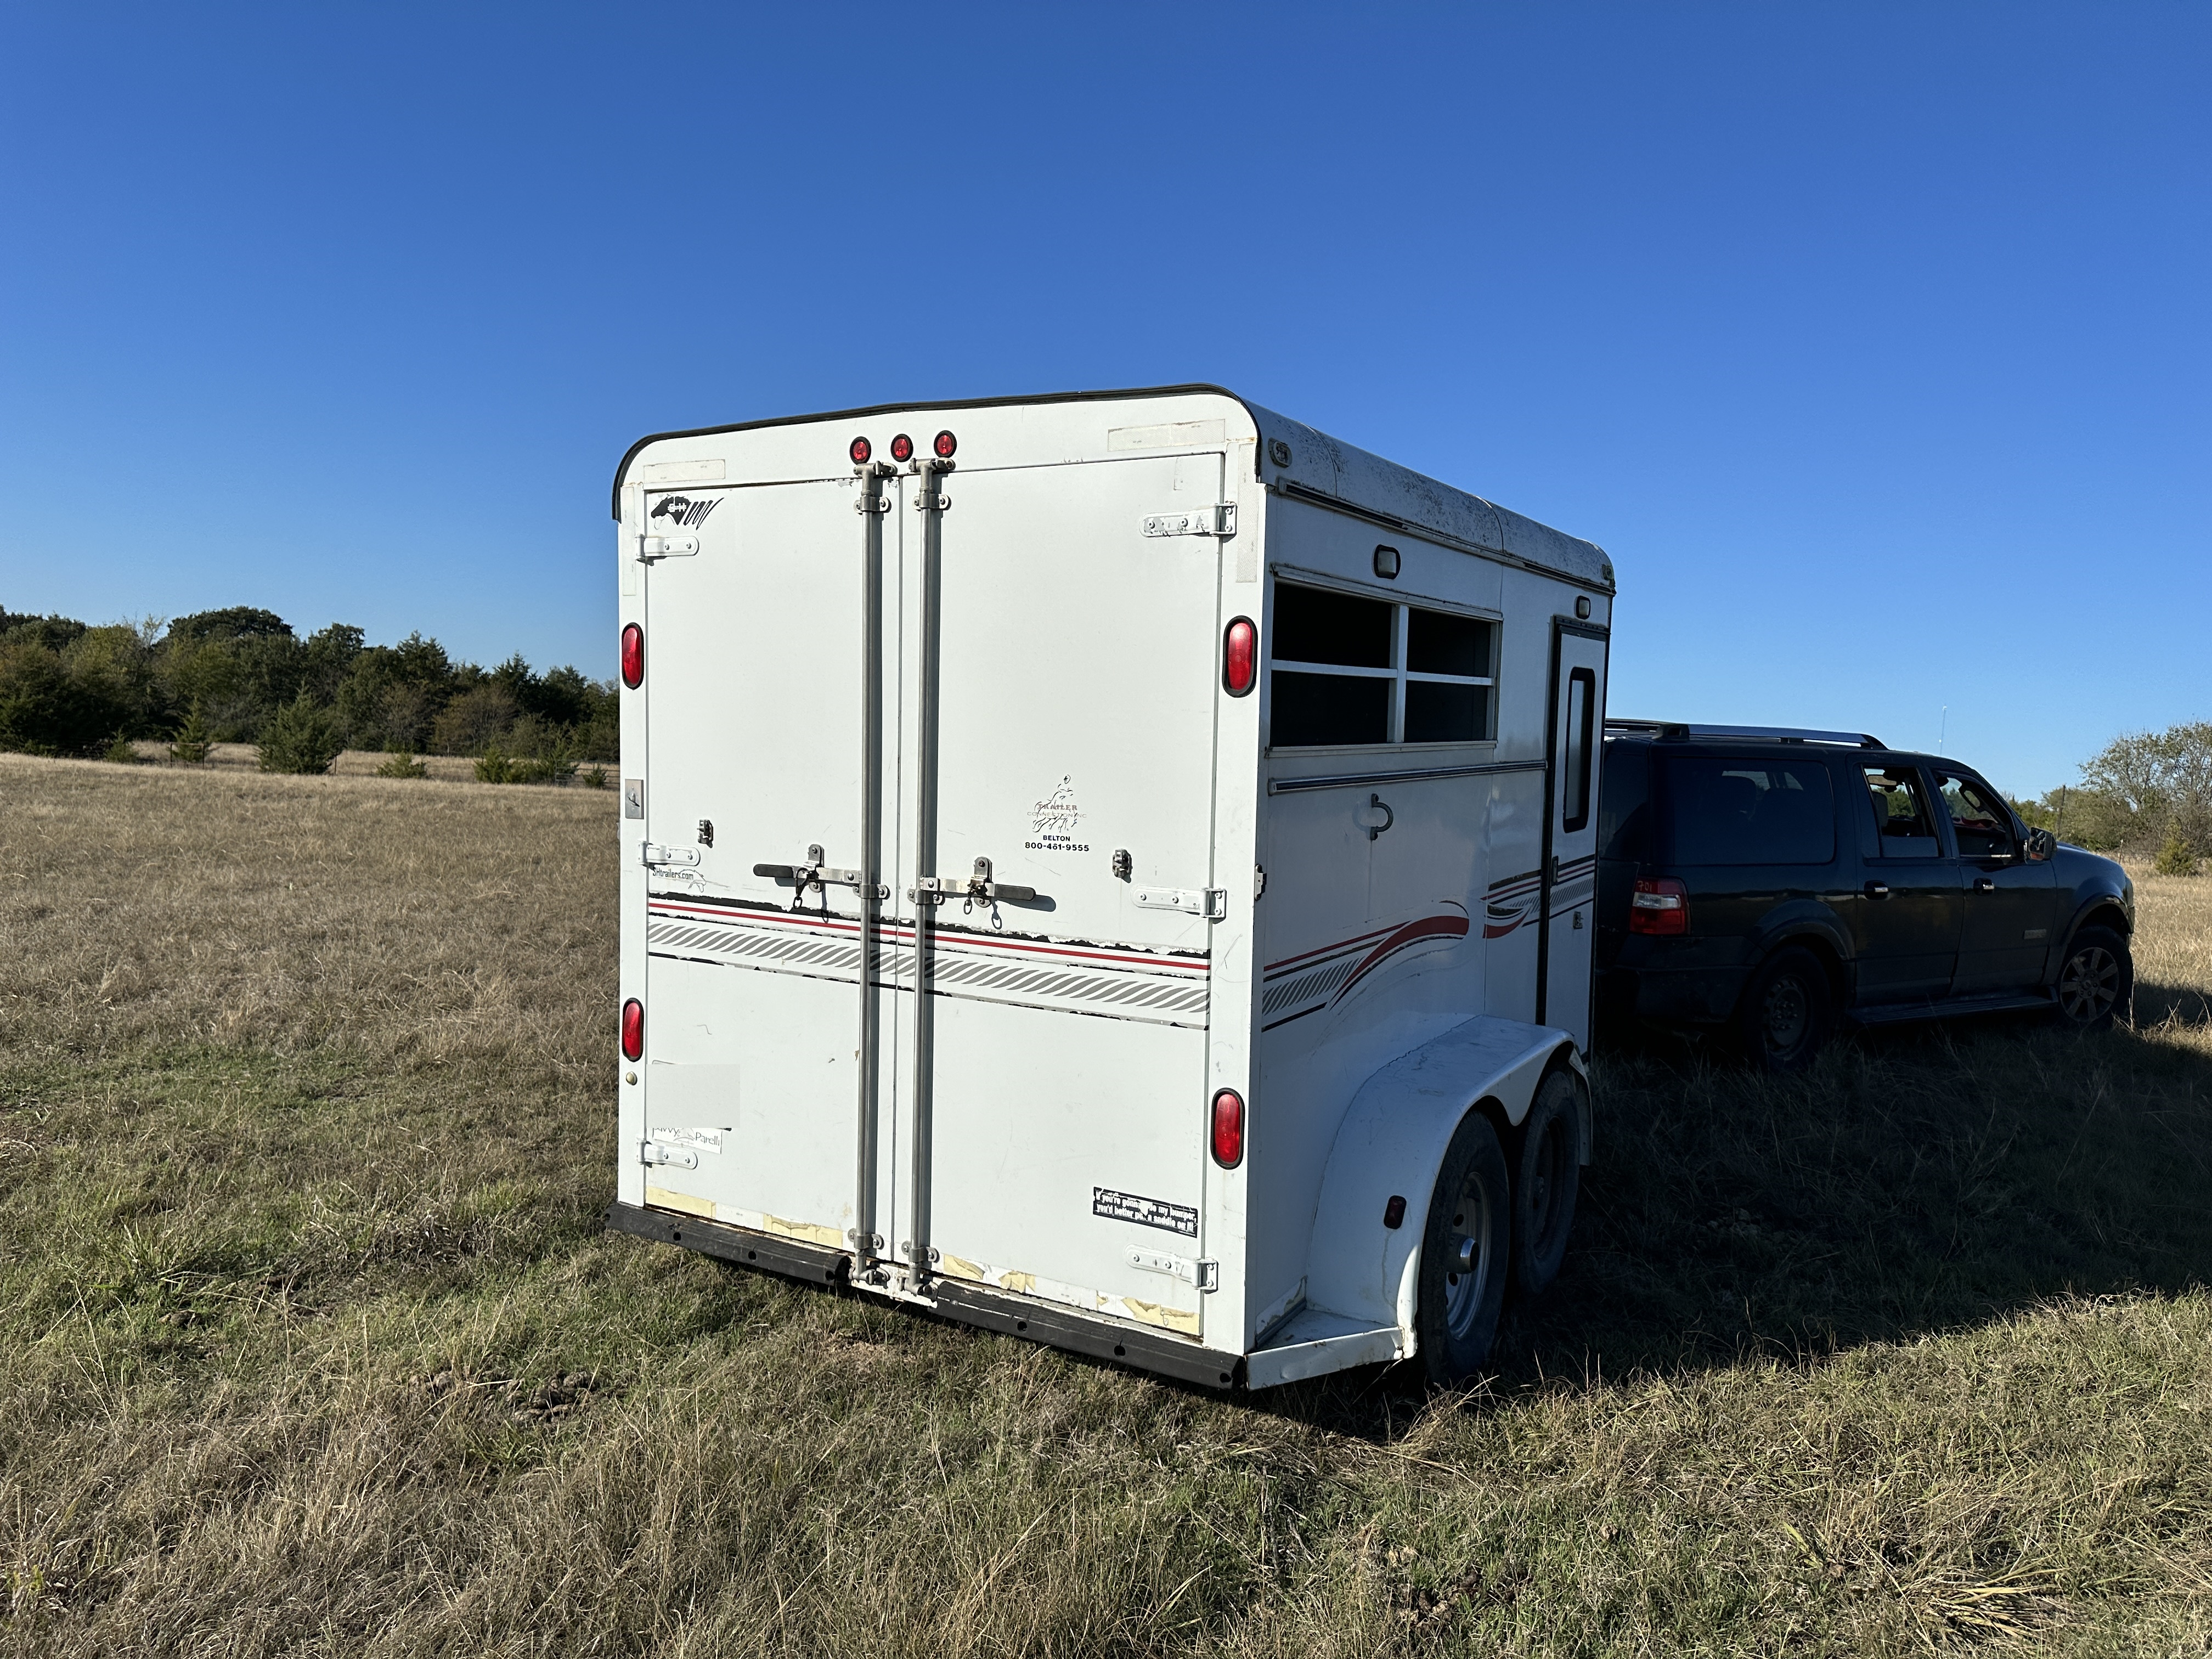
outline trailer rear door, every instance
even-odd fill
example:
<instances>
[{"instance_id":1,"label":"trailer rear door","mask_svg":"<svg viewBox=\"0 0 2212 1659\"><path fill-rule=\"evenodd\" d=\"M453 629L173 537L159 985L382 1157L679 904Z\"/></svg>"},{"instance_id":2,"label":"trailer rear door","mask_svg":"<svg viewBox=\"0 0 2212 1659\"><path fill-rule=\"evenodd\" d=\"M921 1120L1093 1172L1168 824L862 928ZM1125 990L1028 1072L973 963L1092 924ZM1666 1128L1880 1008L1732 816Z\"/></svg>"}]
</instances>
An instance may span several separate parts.
<instances>
[{"instance_id":1,"label":"trailer rear door","mask_svg":"<svg viewBox=\"0 0 2212 1659\"><path fill-rule=\"evenodd\" d=\"M753 872L756 864L805 865L813 846L831 866L859 863L860 562L852 479L836 476L816 482L647 495L645 598L648 867L629 876L647 883L647 1202L842 1249L855 1212L859 905L851 888L797 889Z\"/></svg>"},{"instance_id":2,"label":"trailer rear door","mask_svg":"<svg viewBox=\"0 0 2212 1659\"><path fill-rule=\"evenodd\" d=\"M927 1090L915 1091L917 1054L908 1035L896 1060L906 1158L898 1221L902 1244L924 1232L937 1271L1197 1336L1208 1110L1205 1088L1211 908L1226 877L1211 864L1218 537L1146 533L1146 520L1213 507L1221 499L1223 456L1214 453L994 471L982 458L945 478L935 659L939 678L933 868L917 866L915 807L933 781L922 774L920 675L928 659L921 535L908 530L903 645L910 675L901 700L905 785L896 902L910 924L916 876L971 880L984 859L995 882L1035 889L1031 902L949 901L936 907Z\"/></svg>"}]
</instances>

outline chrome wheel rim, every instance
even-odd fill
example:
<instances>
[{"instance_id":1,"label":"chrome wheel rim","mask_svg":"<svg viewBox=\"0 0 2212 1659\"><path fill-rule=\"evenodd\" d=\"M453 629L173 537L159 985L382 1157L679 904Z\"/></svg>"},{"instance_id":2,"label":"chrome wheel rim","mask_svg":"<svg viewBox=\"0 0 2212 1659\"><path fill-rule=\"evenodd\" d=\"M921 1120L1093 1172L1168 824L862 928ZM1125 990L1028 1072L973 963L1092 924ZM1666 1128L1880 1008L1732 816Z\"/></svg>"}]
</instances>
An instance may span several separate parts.
<instances>
[{"instance_id":1,"label":"chrome wheel rim","mask_svg":"<svg viewBox=\"0 0 2212 1659\"><path fill-rule=\"evenodd\" d=\"M1446 1325L1453 1340L1462 1340L1473 1332L1492 1271L1490 1195L1474 1171L1470 1171L1458 1196L1446 1243ZM1458 1266L1463 1255L1471 1258L1465 1272Z\"/></svg>"},{"instance_id":2,"label":"chrome wheel rim","mask_svg":"<svg viewBox=\"0 0 2212 1659\"><path fill-rule=\"evenodd\" d=\"M2067 963L2062 973L2058 988L2061 1006L2069 1019L2086 1024L2102 1018L2118 1000L2120 972L2118 958L2102 946L2092 945L2075 953Z\"/></svg>"},{"instance_id":3,"label":"chrome wheel rim","mask_svg":"<svg viewBox=\"0 0 2212 1659\"><path fill-rule=\"evenodd\" d=\"M1784 975L1767 988L1762 1004L1763 1029L1767 1049L1775 1054L1789 1054L1803 1042L1809 1030L1811 1018L1810 1002L1803 984L1793 975Z\"/></svg>"}]
</instances>

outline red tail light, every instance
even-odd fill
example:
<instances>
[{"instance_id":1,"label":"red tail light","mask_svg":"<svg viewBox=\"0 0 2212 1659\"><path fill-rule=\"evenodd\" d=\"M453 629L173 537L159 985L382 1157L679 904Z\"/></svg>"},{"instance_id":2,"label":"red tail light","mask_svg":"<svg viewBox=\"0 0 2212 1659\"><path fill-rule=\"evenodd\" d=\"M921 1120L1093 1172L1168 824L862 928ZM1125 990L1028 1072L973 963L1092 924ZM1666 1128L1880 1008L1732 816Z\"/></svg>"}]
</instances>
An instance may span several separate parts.
<instances>
[{"instance_id":1,"label":"red tail light","mask_svg":"<svg viewBox=\"0 0 2212 1659\"><path fill-rule=\"evenodd\" d=\"M641 1058L643 1044L644 1013L641 1002L634 997L623 1004L621 1018L621 1048L625 1059L636 1060Z\"/></svg>"},{"instance_id":2,"label":"red tail light","mask_svg":"<svg viewBox=\"0 0 2212 1659\"><path fill-rule=\"evenodd\" d=\"M638 623L630 623L623 628L620 637L620 672L624 686L635 690L641 685L644 671L642 629Z\"/></svg>"},{"instance_id":3,"label":"red tail light","mask_svg":"<svg viewBox=\"0 0 2212 1659\"><path fill-rule=\"evenodd\" d=\"M1223 663L1223 687L1232 697L1249 694L1256 682L1256 627L1248 617L1237 617L1225 629Z\"/></svg>"},{"instance_id":4,"label":"red tail light","mask_svg":"<svg viewBox=\"0 0 2212 1659\"><path fill-rule=\"evenodd\" d=\"M1212 1101L1211 1127L1212 1154L1217 1164L1224 1168L1235 1168L1241 1161L1244 1127L1244 1103L1237 1091L1224 1088L1216 1093Z\"/></svg>"},{"instance_id":5,"label":"red tail light","mask_svg":"<svg viewBox=\"0 0 2212 1659\"><path fill-rule=\"evenodd\" d=\"M1635 882L1629 924L1631 933L1662 936L1678 936L1688 933L1688 915L1686 887L1678 879L1639 879Z\"/></svg>"}]
</instances>

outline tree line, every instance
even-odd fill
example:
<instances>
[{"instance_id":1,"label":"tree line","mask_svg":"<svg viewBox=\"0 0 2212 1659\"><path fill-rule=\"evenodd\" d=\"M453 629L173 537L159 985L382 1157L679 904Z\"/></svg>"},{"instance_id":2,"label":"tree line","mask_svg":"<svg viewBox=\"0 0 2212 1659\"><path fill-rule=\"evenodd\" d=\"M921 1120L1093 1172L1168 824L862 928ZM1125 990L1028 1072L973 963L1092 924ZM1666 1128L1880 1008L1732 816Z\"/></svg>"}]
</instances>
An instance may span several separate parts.
<instances>
[{"instance_id":1,"label":"tree line","mask_svg":"<svg viewBox=\"0 0 2212 1659\"><path fill-rule=\"evenodd\" d=\"M52 756L101 755L131 739L171 739L186 759L216 741L258 744L271 769L322 771L340 748L476 757L492 766L566 772L578 762L617 759L618 732L615 687L566 665L538 673L519 653L490 669L453 659L438 641L416 632L392 645L368 645L362 628L336 623L303 638L271 611L236 605L160 622L93 626L67 617L0 612L0 749Z\"/></svg>"},{"instance_id":2,"label":"tree line","mask_svg":"<svg viewBox=\"0 0 2212 1659\"><path fill-rule=\"evenodd\" d=\"M2117 737L2081 766L2081 783L2052 791L2038 800L2014 803L2024 818L2080 846L2152 858L2162 873L2194 874L2203 859L2212 856L2212 722L2197 721Z\"/></svg>"}]
</instances>

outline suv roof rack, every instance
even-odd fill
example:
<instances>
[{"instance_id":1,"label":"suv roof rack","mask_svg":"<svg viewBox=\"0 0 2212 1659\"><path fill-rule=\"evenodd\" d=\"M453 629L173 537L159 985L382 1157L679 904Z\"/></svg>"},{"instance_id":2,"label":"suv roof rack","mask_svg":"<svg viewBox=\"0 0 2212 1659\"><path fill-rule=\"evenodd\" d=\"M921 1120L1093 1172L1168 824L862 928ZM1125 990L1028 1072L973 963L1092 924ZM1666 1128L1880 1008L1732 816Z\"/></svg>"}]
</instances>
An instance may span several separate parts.
<instances>
[{"instance_id":1,"label":"suv roof rack","mask_svg":"<svg viewBox=\"0 0 2212 1659\"><path fill-rule=\"evenodd\" d=\"M1803 743L1822 743L1873 749L1887 749L1887 745L1870 734L1785 727L1712 725L1607 718L1603 727L1607 733L1648 736L1665 739L1716 738Z\"/></svg>"}]
</instances>

